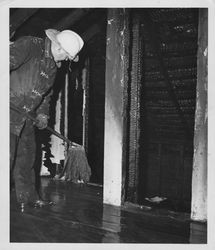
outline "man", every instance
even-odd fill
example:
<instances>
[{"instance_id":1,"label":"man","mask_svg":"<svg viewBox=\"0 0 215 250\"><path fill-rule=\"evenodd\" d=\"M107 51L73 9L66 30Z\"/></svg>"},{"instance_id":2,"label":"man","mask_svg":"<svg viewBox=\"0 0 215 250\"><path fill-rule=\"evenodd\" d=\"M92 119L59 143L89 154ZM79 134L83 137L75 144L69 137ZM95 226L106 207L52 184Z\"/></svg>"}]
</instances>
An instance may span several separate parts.
<instances>
[{"instance_id":1,"label":"man","mask_svg":"<svg viewBox=\"0 0 215 250\"><path fill-rule=\"evenodd\" d=\"M49 103L52 92L52 88L57 69L61 66L61 62L65 60L78 61L78 54L82 48L84 43L80 36L76 33L69 30L65 30L61 32L53 29L49 29L45 31L46 35L45 39L28 36L23 37L10 44L10 101L11 105L10 112L10 167L13 172L17 201L22 204L32 204L35 206L42 206L48 204L41 200L35 188L35 175L33 167L35 159L36 148L34 131L35 125L40 129L46 128L49 116ZM12 109L14 105L22 110L35 116L38 122L35 124L24 116Z\"/></svg>"}]
</instances>

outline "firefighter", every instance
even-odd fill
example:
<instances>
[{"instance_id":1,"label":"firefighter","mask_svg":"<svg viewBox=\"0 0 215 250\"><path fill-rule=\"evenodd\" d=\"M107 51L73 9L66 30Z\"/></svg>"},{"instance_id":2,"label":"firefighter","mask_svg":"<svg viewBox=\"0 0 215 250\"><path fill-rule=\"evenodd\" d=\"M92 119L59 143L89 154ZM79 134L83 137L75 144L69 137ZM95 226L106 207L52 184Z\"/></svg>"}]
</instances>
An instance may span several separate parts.
<instances>
[{"instance_id":1,"label":"firefighter","mask_svg":"<svg viewBox=\"0 0 215 250\"><path fill-rule=\"evenodd\" d=\"M36 117L38 123L34 123L10 107L10 168L13 175L17 201L22 204L29 204L40 207L51 203L41 199L35 187L35 175L33 167L35 159L36 150L35 135L35 126L42 130L47 127L49 116L49 103L52 92L52 88L57 70L61 66L61 62L65 60L78 62L78 54L82 48L84 43L81 37L76 33L70 30L58 31L54 29L49 29L45 31L46 35L44 39L30 36L25 36L15 41L10 43L10 102L26 112L28 112Z\"/></svg>"}]
</instances>

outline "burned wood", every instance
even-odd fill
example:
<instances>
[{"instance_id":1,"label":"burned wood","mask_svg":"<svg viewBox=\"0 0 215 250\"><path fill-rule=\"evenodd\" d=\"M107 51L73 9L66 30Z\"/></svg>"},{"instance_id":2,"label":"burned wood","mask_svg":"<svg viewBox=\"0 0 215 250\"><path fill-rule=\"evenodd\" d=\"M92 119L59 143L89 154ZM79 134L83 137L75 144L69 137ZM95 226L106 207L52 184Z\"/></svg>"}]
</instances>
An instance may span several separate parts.
<instances>
[{"instance_id":1,"label":"burned wood","mask_svg":"<svg viewBox=\"0 0 215 250\"><path fill-rule=\"evenodd\" d=\"M128 99L127 96L128 76L129 58L127 53L129 46L129 14L127 10L110 8L108 11L107 28L106 65L105 80L106 84L105 93L105 136L104 159L104 203L116 205L121 203L125 197L125 184L126 172L124 146L126 146L125 141L125 123L127 118L125 118L127 112L125 105ZM101 26L95 25L93 31L95 32ZM85 32L85 40L88 34L91 35L89 29L87 34Z\"/></svg>"},{"instance_id":2,"label":"burned wood","mask_svg":"<svg viewBox=\"0 0 215 250\"><path fill-rule=\"evenodd\" d=\"M193 87L192 83L185 85L183 84L178 86L174 86L174 88L175 90L180 92L181 91L190 92L188 91L192 92L191 91L193 92L194 85ZM159 91L164 91L166 92L167 90L166 83L165 86L161 84L162 85L156 86L158 87L152 85L151 87L149 84L146 86L146 90L150 92L154 92L156 91L161 92Z\"/></svg>"},{"instance_id":3,"label":"burned wood","mask_svg":"<svg viewBox=\"0 0 215 250\"><path fill-rule=\"evenodd\" d=\"M182 111L176 95L175 93L170 79L169 74L165 66L164 62L160 48L160 46L158 38L155 34L158 34L158 29L156 25L151 19L150 15L146 10L144 14L144 22L146 26L147 31L150 37L152 43L151 43L156 54L160 65L160 69L168 88L169 94L177 110L180 117L181 121L184 126L185 132L188 138L190 138L192 134L191 129L184 115L183 111Z\"/></svg>"},{"instance_id":4,"label":"burned wood","mask_svg":"<svg viewBox=\"0 0 215 250\"><path fill-rule=\"evenodd\" d=\"M141 82L142 78L141 69L143 65L142 56L143 53L142 48L142 44L143 44L141 36L140 21L138 17L134 17L132 25L132 34L133 38L132 42L131 71L131 80L130 91L129 110L130 108L129 122L130 126L129 131L129 175L128 180L127 199L136 203L137 203L138 199L138 195L139 179L138 177L140 173L139 171L140 159L140 142L141 134L140 136L141 126L141 99L142 95L141 88Z\"/></svg>"},{"instance_id":5,"label":"burned wood","mask_svg":"<svg viewBox=\"0 0 215 250\"><path fill-rule=\"evenodd\" d=\"M174 106L173 102L169 100L160 100L156 99L158 100L148 100L146 103L147 106L157 106L164 107L168 106L166 107L170 107ZM186 99L184 100L180 100L179 102L181 107L184 106L190 105L194 106L195 104L195 99L191 99L187 100Z\"/></svg>"}]
</instances>

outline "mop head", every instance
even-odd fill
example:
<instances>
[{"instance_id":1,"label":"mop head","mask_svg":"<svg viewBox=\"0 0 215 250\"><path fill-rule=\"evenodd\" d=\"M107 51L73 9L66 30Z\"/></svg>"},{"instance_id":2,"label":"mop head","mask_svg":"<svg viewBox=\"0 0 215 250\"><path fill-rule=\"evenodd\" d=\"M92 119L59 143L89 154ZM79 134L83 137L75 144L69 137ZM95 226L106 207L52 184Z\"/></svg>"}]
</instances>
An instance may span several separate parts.
<instances>
[{"instance_id":1,"label":"mop head","mask_svg":"<svg viewBox=\"0 0 215 250\"><path fill-rule=\"evenodd\" d=\"M67 152L65 159L64 168L62 173L60 177L61 180L71 181L77 183L88 183L91 175L91 169L88 163L84 147L80 145L78 146L70 146Z\"/></svg>"}]
</instances>

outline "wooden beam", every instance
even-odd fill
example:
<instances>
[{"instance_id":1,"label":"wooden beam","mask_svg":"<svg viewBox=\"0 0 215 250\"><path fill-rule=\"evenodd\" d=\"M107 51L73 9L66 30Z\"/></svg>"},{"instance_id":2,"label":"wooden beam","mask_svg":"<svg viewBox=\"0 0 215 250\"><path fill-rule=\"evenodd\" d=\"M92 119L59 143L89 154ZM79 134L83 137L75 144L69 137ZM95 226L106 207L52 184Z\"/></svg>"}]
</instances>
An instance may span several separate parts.
<instances>
[{"instance_id":1,"label":"wooden beam","mask_svg":"<svg viewBox=\"0 0 215 250\"><path fill-rule=\"evenodd\" d=\"M172 82L177 81L185 81L192 80L194 79L193 75L186 75L182 76L175 76L170 78L169 76L169 79L171 82L174 81ZM160 78L156 79L156 80L147 76L147 82L151 83L152 81L152 83L156 82L160 82L164 80L162 76Z\"/></svg>"},{"instance_id":2,"label":"wooden beam","mask_svg":"<svg viewBox=\"0 0 215 250\"><path fill-rule=\"evenodd\" d=\"M58 30L67 29L69 28L82 18L92 10L93 9L85 8L77 8L79 9L75 10L70 14L58 22L58 23L54 25L54 28Z\"/></svg>"},{"instance_id":3,"label":"wooden beam","mask_svg":"<svg viewBox=\"0 0 215 250\"><path fill-rule=\"evenodd\" d=\"M191 138L192 134L191 129L186 119L185 118L178 101L169 77L169 75L164 63L164 62L160 48L160 45L157 38L156 34L158 34L158 29L156 25L151 19L150 15L147 10L146 10L143 16L144 18L144 22L146 26L146 28L151 39L152 45L154 49L154 50L157 55L159 62L160 69L168 88L169 94L177 110L180 117L181 121L184 126L185 130L186 133L188 138Z\"/></svg>"},{"instance_id":4,"label":"wooden beam","mask_svg":"<svg viewBox=\"0 0 215 250\"><path fill-rule=\"evenodd\" d=\"M12 38L15 33L16 30L26 21L40 9L36 8L22 8L17 10L16 10L14 14L10 17L10 38Z\"/></svg>"},{"instance_id":5,"label":"wooden beam","mask_svg":"<svg viewBox=\"0 0 215 250\"><path fill-rule=\"evenodd\" d=\"M128 53L127 53L129 46L129 29L128 18L129 20L128 10L119 8L108 9L107 28L106 67L106 78L105 101L105 122L104 167L104 184L103 197L104 203L120 206L124 197L125 173L126 173L123 162L125 159L123 150L124 140L125 140L124 135L126 120L126 105L125 96L127 92L128 78Z\"/></svg>"}]
</instances>

